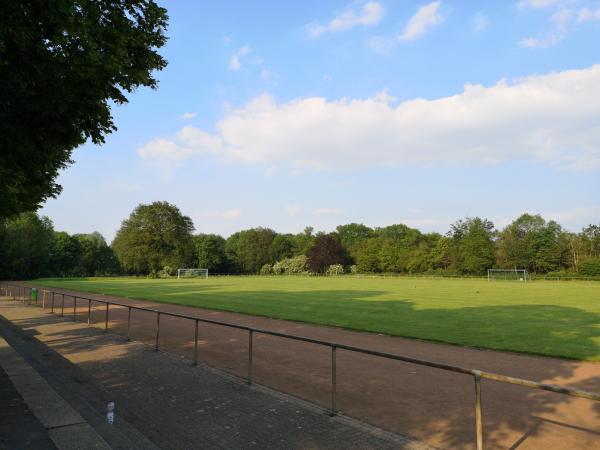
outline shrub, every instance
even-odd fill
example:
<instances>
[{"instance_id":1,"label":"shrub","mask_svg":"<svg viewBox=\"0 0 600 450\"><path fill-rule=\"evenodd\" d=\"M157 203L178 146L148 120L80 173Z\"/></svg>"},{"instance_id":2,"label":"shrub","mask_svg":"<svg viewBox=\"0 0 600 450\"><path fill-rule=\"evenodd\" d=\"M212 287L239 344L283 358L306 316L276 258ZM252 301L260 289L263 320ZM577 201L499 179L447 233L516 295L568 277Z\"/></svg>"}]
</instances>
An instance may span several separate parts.
<instances>
[{"instance_id":1,"label":"shrub","mask_svg":"<svg viewBox=\"0 0 600 450\"><path fill-rule=\"evenodd\" d=\"M579 266L579 274L586 276L600 276L600 259L592 259L581 262Z\"/></svg>"},{"instance_id":2,"label":"shrub","mask_svg":"<svg viewBox=\"0 0 600 450\"><path fill-rule=\"evenodd\" d=\"M273 274L273 265L272 267L269 263L265 264L261 267L260 272L261 275L269 275Z\"/></svg>"},{"instance_id":3,"label":"shrub","mask_svg":"<svg viewBox=\"0 0 600 450\"><path fill-rule=\"evenodd\" d=\"M286 258L282 260L275 263L272 268L272 273L278 275L285 274L287 275L302 274L307 272L307 257L304 255L294 257L290 258Z\"/></svg>"},{"instance_id":4,"label":"shrub","mask_svg":"<svg viewBox=\"0 0 600 450\"><path fill-rule=\"evenodd\" d=\"M344 273L344 269L342 265L340 264L332 264L327 268L326 273L327 275L332 276L336 276L341 275Z\"/></svg>"},{"instance_id":5,"label":"shrub","mask_svg":"<svg viewBox=\"0 0 600 450\"><path fill-rule=\"evenodd\" d=\"M350 273L353 274L357 274L359 273L358 268L359 267L355 264L350 266Z\"/></svg>"}]
</instances>

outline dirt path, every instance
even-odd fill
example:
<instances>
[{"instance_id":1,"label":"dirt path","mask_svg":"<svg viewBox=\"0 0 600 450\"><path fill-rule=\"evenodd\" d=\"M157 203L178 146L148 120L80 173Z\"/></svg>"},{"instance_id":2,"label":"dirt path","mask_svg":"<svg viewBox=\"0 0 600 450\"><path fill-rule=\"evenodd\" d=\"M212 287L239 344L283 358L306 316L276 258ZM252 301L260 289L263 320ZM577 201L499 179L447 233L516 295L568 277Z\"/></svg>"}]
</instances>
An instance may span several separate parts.
<instances>
[{"instance_id":1,"label":"dirt path","mask_svg":"<svg viewBox=\"0 0 600 450\"><path fill-rule=\"evenodd\" d=\"M337 407L345 414L442 448L474 448L474 388L472 377L338 350L337 371ZM357 346L502 374L600 392L600 364L573 361L467 348L246 315L55 289L65 293L64 314L73 316L73 294L94 298L251 326ZM486 449L600 449L600 403L483 380L483 412ZM257 382L328 407L330 399L330 349L259 334L254 340L253 376ZM200 323L200 360L240 376L246 376L248 340L247 332ZM193 354L194 321L162 316L160 331L160 348L191 359ZM132 318L132 338L149 343L154 343L156 319L154 314L134 311ZM127 308L111 307L109 328L113 332L126 335ZM97 303L92 312L92 325L104 327L104 307ZM77 320L87 319L87 304L79 300ZM60 312L62 296L56 295L54 312Z\"/></svg>"}]
</instances>

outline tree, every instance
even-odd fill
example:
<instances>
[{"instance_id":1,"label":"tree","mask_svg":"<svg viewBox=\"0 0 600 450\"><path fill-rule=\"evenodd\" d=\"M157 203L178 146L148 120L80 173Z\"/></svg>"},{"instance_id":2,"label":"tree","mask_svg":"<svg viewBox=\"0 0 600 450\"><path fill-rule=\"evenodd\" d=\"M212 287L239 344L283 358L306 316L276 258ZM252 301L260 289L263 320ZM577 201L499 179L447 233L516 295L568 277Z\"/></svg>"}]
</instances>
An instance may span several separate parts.
<instances>
[{"instance_id":1,"label":"tree","mask_svg":"<svg viewBox=\"0 0 600 450\"><path fill-rule=\"evenodd\" d=\"M72 276L76 274L76 269L79 265L82 249L78 240L65 232L58 232L54 231L51 245L49 259L49 269L53 275L63 277Z\"/></svg>"},{"instance_id":2,"label":"tree","mask_svg":"<svg viewBox=\"0 0 600 450\"><path fill-rule=\"evenodd\" d=\"M23 213L11 220L0 223L0 271L0 279L28 279L40 277L48 274L50 249L52 245L53 233L53 224L47 217L39 217L35 212Z\"/></svg>"},{"instance_id":3,"label":"tree","mask_svg":"<svg viewBox=\"0 0 600 450\"><path fill-rule=\"evenodd\" d=\"M504 229L499 235L498 248L498 260L500 265L511 268L524 268L531 272L539 272L543 273L558 269L560 265L562 252L560 242L560 236L562 232L560 225L553 221L546 222L540 215L523 214Z\"/></svg>"},{"instance_id":4,"label":"tree","mask_svg":"<svg viewBox=\"0 0 600 450\"><path fill-rule=\"evenodd\" d=\"M270 262L269 249L276 234L273 230L261 227L257 228L245 230L235 233L228 238L225 245L225 252L232 265L233 271L245 273L258 273L263 265Z\"/></svg>"},{"instance_id":5,"label":"tree","mask_svg":"<svg viewBox=\"0 0 600 450\"><path fill-rule=\"evenodd\" d=\"M488 269L494 267L495 259L493 237L494 226L492 222L478 217L456 221L452 226L449 234L452 239L452 243L456 251L454 264L459 271L463 273L476 274L483 274Z\"/></svg>"},{"instance_id":6,"label":"tree","mask_svg":"<svg viewBox=\"0 0 600 450\"><path fill-rule=\"evenodd\" d=\"M177 207L166 202L155 202L149 205L139 205L122 224L115 237L112 246L124 270L130 273L140 273L159 272L165 265L173 268L189 266L192 262L193 251L192 234L194 227L192 221L189 217L183 215Z\"/></svg>"},{"instance_id":7,"label":"tree","mask_svg":"<svg viewBox=\"0 0 600 450\"><path fill-rule=\"evenodd\" d=\"M225 239L222 237L215 234L201 234L193 236L194 251L196 263L196 267L201 268L205 268L209 270L209 272L221 272L227 270L227 258L225 252Z\"/></svg>"},{"instance_id":8,"label":"tree","mask_svg":"<svg viewBox=\"0 0 600 450\"><path fill-rule=\"evenodd\" d=\"M316 237L313 245L308 252L308 265L311 271L318 273L324 273L330 265L339 264L344 264L345 256L345 251L341 244L335 235L331 234L323 234Z\"/></svg>"},{"instance_id":9,"label":"tree","mask_svg":"<svg viewBox=\"0 0 600 450\"><path fill-rule=\"evenodd\" d=\"M58 196L62 188L55 182L59 171L70 164L72 150L88 140L96 144L103 143L106 135L116 130L111 114L111 105L127 103L126 94L141 86L156 88L157 83L151 72L165 68L166 62L156 51L166 43L165 31L168 17L165 10L151 0L57 0L50 2L21 0L2 2L0 9L0 149L0 217L7 217L23 211L34 211L46 198Z\"/></svg>"},{"instance_id":10,"label":"tree","mask_svg":"<svg viewBox=\"0 0 600 450\"><path fill-rule=\"evenodd\" d=\"M273 263L280 261L286 258L290 258L293 254L294 243L290 235L281 234L277 234L273 239L269 247L269 254L270 262Z\"/></svg>"},{"instance_id":11,"label":"tree","mask_svg":"<svg viewBox=\"0 0 600 450\"><path fill-rule=\"evenodd\" d=\"M99 276L114 275L120 273L120 269L119 262L112 248L108 246L103 236L98 232L94 232L89 234L76 234L72 237L78 241L80 249L80 254L78 266L75 270L75 275L92 276Z\"/></svg>"}]
</instances>

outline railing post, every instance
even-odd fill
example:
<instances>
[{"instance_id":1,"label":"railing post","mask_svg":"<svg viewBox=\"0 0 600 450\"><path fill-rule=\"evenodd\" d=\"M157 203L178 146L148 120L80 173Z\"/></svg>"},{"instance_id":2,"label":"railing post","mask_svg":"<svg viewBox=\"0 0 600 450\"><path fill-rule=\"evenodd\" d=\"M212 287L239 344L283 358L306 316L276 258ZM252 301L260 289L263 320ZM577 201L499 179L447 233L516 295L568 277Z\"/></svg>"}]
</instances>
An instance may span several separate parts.
<instances>
[{"instance_id":1,"label":"railing post","mask_svg":"<svg viewBox=\"0 0 600 450\"><path fill-rule=\"evenodd\" d=\"M248 370L247 381L248 385L252 385L252 371L253 349L253 330L249 329L248 353Z\"/></svg>"},{"instance_id":2,"label":"railing post","mask_svg":"<svg viewBox=\"0 0 600 450\"><path fill-rule=\"evenodd\" d=\"M55 297L55 293L56 292L52 291L51 309L51 313L54 313Z\"/></svg>"},{"instance_id":3,"label":"railing post","mask_svg":"<svg viewBox=\"0 0 600 450\"><path fill-rule=\"evenodd\" d=\"M481 373L478 371L473 371L475 383L475 407L476 429L476 438L477 450L483 450L483 430L482 415L481 392Z\"/></svg>"},{"instance_id":4,"label":"railing post","mask_svg":"<svg viewBox=\"0 0 600 450\"><path fill-rule=\"evenodd\" d=\"M155 347L155 351L158 352L159 348L159 340L160 320L160 313L161 312L157 311L157 315L156 317L157 319L156 324L156 328Z\"/></svg>"},{"instance_id":5,"label":"railing post","mask_svg":"<svg viewBox=\"0 0 600 450\"><path fill-rule=\"evenodd\" d=\"M88 299L88 308L87 321L87 325L90 326L91 322L91 299Z\"/></svg>"},{"instance_id":6,"label":"railing post","mask_svg":"<svg viewBox=\"0 0 600 450\"><path fill-rule=\"evenodd\" d=\"M127 334L127 340L130 341L131 339L130 333L131 323L131 317L132 309L130 305L128 308L128 315Z\"/></svg>"},{"instance_id":7,"label":"railing post","mask_svg":"<svg viewBox=\"0 0 600 450\"><path fill-rule=\"evenodd\" d=\"M107 301L106 305L105 314L105 326L104 333L107 333L108 329L109 313L109 304Z\"/></svg>"},{"instance_id":8,"label":"railing post","mask_svg":"<svg viewBox=\"0 0 600 450\"><path fill-rule=\"evenodd\" d=\"M336 390L337 386L336 373L336 349L337 347L335 343L331 345L331 408L330 415L335 416L337 411L336 410Z\"/></svg>"},{"instance_id":9,"label":"railing post","mask_svg":"<svg viewBox=\"0 0 600 450\"><path fill-rule=\"evenodd\" d=\"M198 363L198 330L199 322L197 318L195 321L195 328L194 347L194 363L192 364L197 365Z\"/></svg>"},{"instance_id":10,"label":"railing post","mask_svg":"<svg viewBox=\"0 0 600 450\"><path fill-rule=\"evenodd\" d=\"M63 317L64 315L64 293L62 293L61 311L61 312L60 316Z\"/></svg>"},{"instance_id":11,"label":"railing post","mask_svg":"<svg viewBox=\"0 0 600 450\"><path fill-rule=\"evenodd\" d=\"M77 296L74 296L73 298L74 302L73 309L73 320L76 321L77 307Z\"/></svg>"},{"instance_id":12,"label":"railing post","mask_svg":"<svg viewBox=\"0 0 600 450\"><path fill-rule=\"evenodd\" d=\"M42 308L44 311L45 307L45 300L46 290L42 290Z\"/></svg>"}]
</instances>

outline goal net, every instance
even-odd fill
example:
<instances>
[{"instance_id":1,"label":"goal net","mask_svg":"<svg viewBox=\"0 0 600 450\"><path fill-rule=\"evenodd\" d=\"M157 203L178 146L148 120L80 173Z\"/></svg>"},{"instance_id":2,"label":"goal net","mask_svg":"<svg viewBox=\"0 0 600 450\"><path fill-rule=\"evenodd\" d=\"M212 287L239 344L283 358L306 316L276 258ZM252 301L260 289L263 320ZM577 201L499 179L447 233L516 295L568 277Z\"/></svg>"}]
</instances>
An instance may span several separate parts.
<instances>
[{"instance_id":1,"label":"goal net","mask_svg":"<svg viewBox=\"0 0 600 450\"><path fill-rule=\"evenodd\" d=\"M208 278L208 269L190 268L181 268L177 270L177 277L178 279L183 278L190 278L195 277Z\"/></svg>"},{"instance_id":2,"label":"goal net","mask_svg":"<svg viewBox=\"0 0 600 450\"><path fill-rule=\"evenodd\" d=\"M523 269L488 269L488 281L499 280L513 280L525 282L530 281L529 279L527 270Z\"/></svg>"}]
</instances>

